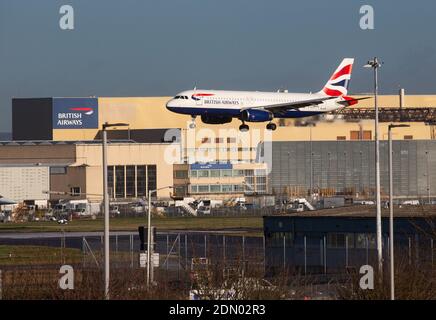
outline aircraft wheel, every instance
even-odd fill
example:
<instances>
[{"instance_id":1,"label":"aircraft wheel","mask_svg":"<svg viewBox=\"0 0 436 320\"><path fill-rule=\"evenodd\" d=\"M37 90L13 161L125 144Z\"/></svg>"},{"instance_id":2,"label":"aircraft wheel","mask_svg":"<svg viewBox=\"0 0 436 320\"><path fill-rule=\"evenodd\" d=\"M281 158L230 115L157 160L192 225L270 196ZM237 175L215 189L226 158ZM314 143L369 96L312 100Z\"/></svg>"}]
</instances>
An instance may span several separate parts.
<instances>
[{"instance_id":1,"label":"aircraft wheel","mask_svg":"<svg viewBox=\"0 0 436 320\"><path fill-rule=\"evenodd\" d=\"M245 132L249 130L249 126L245 124L241 124L239 127L239 129L241 132Z\"/></svg>"},{"instance_id":2,"label":"aircraft wheel","mask_svg":"<svg viewBox=\"0 0 436 320\"><path fill-rule=\"evenodd\" d=\"M268 123L266 127L268 129L266 130L270 130L272 131L276 130L277 127L275 123Z\"/></svg>"}]
</instances>

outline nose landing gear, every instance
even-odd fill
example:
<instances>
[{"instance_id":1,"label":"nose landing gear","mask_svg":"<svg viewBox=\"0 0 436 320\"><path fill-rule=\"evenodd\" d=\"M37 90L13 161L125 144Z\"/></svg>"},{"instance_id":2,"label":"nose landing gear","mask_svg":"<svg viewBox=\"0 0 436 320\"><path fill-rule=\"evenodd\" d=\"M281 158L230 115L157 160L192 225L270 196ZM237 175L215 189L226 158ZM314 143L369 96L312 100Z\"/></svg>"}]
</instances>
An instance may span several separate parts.
<instances>
[{"instance_id":1,"label":"nose landing gear","mask_svg":"<svg viewBox=\"0 0 436 320\"><path fill-rule=\"evenodd\" d=\"M194 129L196 128L196 124L195 122L196 116L192 116L191 119L191 124L190 122L189 127L190 129Z\"/></svg>"},{"instance_id":2,"label":"nose landing gear","mask_svg":"<svg viewBox=\"0 0 436 320\"><path fill-rule=\"evenodd\" d=\"M267 124L266 129L269 130L273 131L276 130L277 127L275 123L273 123L271 122Z\"/></svg>"}]
</instances>

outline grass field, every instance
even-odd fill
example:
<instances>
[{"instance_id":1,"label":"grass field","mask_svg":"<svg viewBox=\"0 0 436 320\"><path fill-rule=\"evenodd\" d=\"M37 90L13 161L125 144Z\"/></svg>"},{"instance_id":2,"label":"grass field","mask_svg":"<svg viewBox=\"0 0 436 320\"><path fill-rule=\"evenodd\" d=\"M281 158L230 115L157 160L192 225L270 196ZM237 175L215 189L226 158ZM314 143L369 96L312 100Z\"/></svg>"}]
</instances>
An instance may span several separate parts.
<instances>
[{"instance_id":1,"label":"grass field","mask_svg":"<svg viewBox=\"0 0 436 320\"><path fill-rule=\"evenodd\" d=\"M170 230L181 230L185 229L200 230L248 229L262 229L262 217L256 216L250 216L248 217L161 217L152 219L152 224L159 229ZM38 222L8 223L0 224L0 232L56 232L63 231L67 232L80 231L84 232L91 231L103 231L103 219L100 218L95 220L88 219L74 220L65 225L61 225L56 222ZM147 219L143 217L115 218L110 220L110 227L111 231L136 231L138 226L147 224Z\"/></svg>"},{"instance_id":2,"label":"grass field","mask_svg":"<svg viewBox=\"0 0 436 320\"><path fill-rule=\"evenodd\" d=\"M76 249L64 248L65 249L40 246L16 246L0 245L0 266L32 265L51 264L60 263L64 264L81 262L82 254L80 250Z\"/></svg>"}]
</instances>

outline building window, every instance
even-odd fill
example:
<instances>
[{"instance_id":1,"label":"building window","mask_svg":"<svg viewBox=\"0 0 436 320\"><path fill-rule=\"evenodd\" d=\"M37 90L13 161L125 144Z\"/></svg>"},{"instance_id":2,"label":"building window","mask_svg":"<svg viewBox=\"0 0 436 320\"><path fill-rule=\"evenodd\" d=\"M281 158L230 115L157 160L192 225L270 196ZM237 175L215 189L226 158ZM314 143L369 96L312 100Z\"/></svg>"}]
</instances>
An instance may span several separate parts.
<instances>
[{"instance_id":1,"label":"building window","mask_svg":"<svg viewBox=\"0 0 436 320\"><path fill-rule=\"evenodd\" d=\"M337 136L337 140L346 140L346 136Z\"/></svg>"},{"instance_id":2,"label":"building window","mask_svg":"<svg viewBox=\"0 0 436 320\"><path fill-rule=\"evenodd\" d=\"M413 140L413 135L404 135L404 140Z\"/></svg>"},{"instance_id":3,"label":"building window","mask_svg":"<svg viewBox=\"0 0 436 320\"><path fill-rule=\"evenodd\" d=\"M234 185L234 191L237 192L244 192L244 186L242 185Z\"/></svg>"},{"instance_id":4,"label":"building window","mask_svg":"<svg viewBox=\"0 0 436 320\"><path fill-rule=\"evenodd\" d=\"M201 142L204 143L210 143L211 141L211 139L206 137L202 138Z\"/></svg>"},{"instance_id":5,"label":"building window","mask_svg":"<svg viewBox=\"0 0 436 320\"><path fill-rule=\"evenodd\" d=\"M180 196L185 196L186 194L186 186L176 186L175 185L174 190L175 195Z\"/></svg>"},{"instance_id":6,"label":"building window","mask_svg":"<svg viewBox=\"0 0 436 320\"><path fill-rule=\"evenodd\" d=\"M229 193L233 192L233 188L232 185L222 185L221 188L222 192L225 193Z\"/></svg>"},{"instance_id":7,"label":"building window","mask_svg":"<svg viewBox=\"0 0 436 320\"><path fill-rule=\"evenodd\" d=\"M198 191L198 186L196 185L191 185L190 188L190 192L193 193L197 193Z\"/></svg>"},{"instance_id":8,"label":"building window","mask_svg":"<svg viewBox=\"0 0 436 320\"><path fill-rule=\"evenodd\" d=\"M220 177L220 170L210 170L210 177Z\"/></svg>"},{"instance_id":9,"label":"building window","mask_svg":"<svg viewBox=\"0 0 436 320\"><path fill-rule=\"evenodd\" d=\"M234 137L228 137L227 140L228 143L236 143L236 138Z\"/></svg>"},{"instance_id":10,"label":"building window","mask_svg":"<svg viewBox=\"0 0 436 320\"><path fill-rule=\"evenodd\" d=\"M370 130L365 130L361 131L357 130L355 131L350 131L350 140L371 140L372 138L372 131Z\"/></svg>"},{"instance_id":11,"label":"building window","mask_svg":"<svg viewBox=\"0 0 436 320\"><path fill-rule=\"evenodd\" d=\"M126 197L134 197L136 196L135 191L136 178L135 173L135 166L133 166L129 165L131 166L126 166Z\"/></svg>"},{"instance_id":12,"label":"building window","mask_svg":"<svg viewBox=\"0 0 436 320\"><path fill-rule=\"evenodd\" d=\"M233 172L233 176L236 177L240 177L244 176L244 170L234 170Z\"/></svg>"},{"instance_id":13,"label":"building window","mask_svg":"<svg viewBox=\"0 0 436 320\"><path fill-rule=\"evenodd\" d=\"M223 143L224 142L224 138L216 138L215 141L217 143Z\"/></svg>"},{"instance_id":14,"label":"building window","mask_svg":"<svg viewBox=\"0 0 436 320\"><path fill-rule=\"evenodd\" d=\"M147 196L148 190L155 190L157 187L157 170L156 165L137 165L139 166L131 165L125 166L108 166L108 193L113 198L142 197Z\"/></svg>"},{"instance_id":15,"label":"building window","mask_svg":"<svg viewBox=\"0 0 436 320\"><path fill-rule=\"evenodd\" d=\"M147 174L148 182L147 187L148 185L148 191L156 190L157 188L157 169L156 165L148 165L147 168Z\"/></svg>"},{"instance_id":16,"label":"building window","mask_svg":"<svg viewBox=\"0 0 436 320\"><path fill-rule=\"evenodd\" d=\"M50 174L54 175L61 174L66 174L67 172L67 168L65 167L50 167Z\"/></svg>"},{"instance_id":17,"label":"building window","mask_svg":"<svg viewBox=\"0 0 436 320\"><path fill-rule=\"evenodd\" d=\"M107 171L108 169L108 190L109 196L110 198L114 198L114 190L115 192L114 185L114 167L112 166L108 166Z\"/></svg>"},{"instance_id":18,"label":"building window","mask_svg":"<svg viewBox=\"0 0 436 320\"><path fill-rule=\"evenodd\" d=\"M210 185L210 192L213 193L220 193L221 191L221 186L219 185Z\"/></svg>"},{"instance_id":19,"label":"building window","mask_svg":"<svg viewBox=\"0 0 436 320\"><path fill-rule=\"evenodd\" d=\"M209 171L207 170L198 170L198 177L200 178L204 178L209 177Z\"/></svg>"},{"instance_id":20,"label":"building window","mask_svg":"<svg viewBox=\"0 0 436 320\"><path fill-rule=\"evenodd\" d=\"M209 185L199 185L198 188L198 192L201 193L209 193Z\"/></svg>"},{"instance_id":21,"label":"building window","mask_svg":"<svg viewBox=\"0 0 436 320\"><path fill-rule=\"evenodd\" d=\"M81 192L81 188L79 187L71 187L70 190L70 195L73 196L80 196Z\"/></svg>"},{"instance_id":22,"label":"building window","mask_svg":"<svg viewBox=\"0 0 436 320\"><path fill-rule=\"evenodd\" d=\"M184 170L176 170L174 173L174 177L177 179L184 179L188 178L188 171Z\"/></svg>"},{"instance_id":23,"label":"building window","mask_svg":"<svg viewBox=\"0 0 436 320\"><path fill-rule=\"evenodd\" d=\"M189 173L190 177L195 178L197 178L198 174L199 173L195 170L193 170L189 171Z\"/></svg>"},{"instance_id":24,"label":"building window","mask_svg":"<svg viewBox=\"0 0 436 320\"><path fill-rule=\"evenodd\" d=\"M266 184L266 177L256 177L256 184Z\"/></svg>"},{"instance_id":25,"label":"building window","mask_svg":"<svg viewBox=\"0 0 436 320\"><path fill-rule=\"evenodd\" d=\"M234 170L229 170L225 169L227 170L221 170L221 176L224 177L232 177L232 171Z\"/></svg>"},{"instance_id":26,"label":"building window","mask_svg":"<svg viewBox=\"0 0 436 320\"><path fill-rule=\"evenodd\" d=\"M124 188L125 186L125 167L123 166L115 166L115 197L118 198L124 198L125 196Z\"/></svg>"},{"instance_id":27,"label":"building window","mask_svg":"<svg viewBox=\"0 0 436 320\"><path fill-rule=\"evenodd\" d=\"M144 165L140 165L142 166L137 166L137 195L138 197L142 197L146 196L146 166Z\"/></svg>"}]
</instances>

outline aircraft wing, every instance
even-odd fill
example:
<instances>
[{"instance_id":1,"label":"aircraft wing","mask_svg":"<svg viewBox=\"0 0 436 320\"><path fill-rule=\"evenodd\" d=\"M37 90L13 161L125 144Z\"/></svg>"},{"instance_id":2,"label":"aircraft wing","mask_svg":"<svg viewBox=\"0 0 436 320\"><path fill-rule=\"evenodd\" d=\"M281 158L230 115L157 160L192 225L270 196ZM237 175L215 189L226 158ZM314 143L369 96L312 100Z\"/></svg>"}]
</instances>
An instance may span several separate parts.
<instances>
[{"instance_id":1,"label":"aircraft wing","mask_svg":"<svg viewBox=\"0 0 436 320\"><path fill-rule=\"evenodd\" d=\"M0 205L8 205L17 204L17 202L3 197L4 196L0 196Z\"/></svg>"},{"instance_id":2,"label":"aircraft wing","mask_svg":"<svg viewBox=\"0 0 436 320\"><path fill-rule=\"evenodd\" d=\"M262 109L267 110L273 113L279 113L277 114L283 113L289 110L294 110L309 106L316 105L323 102L324 101L333 99L337 99L339 97L332 97L328 96L330 97L323 97L312 99L286 103L276 104L266 106L258 107L248 107L243 109Z\"/></svg>"}]
</instances>

